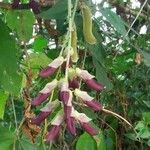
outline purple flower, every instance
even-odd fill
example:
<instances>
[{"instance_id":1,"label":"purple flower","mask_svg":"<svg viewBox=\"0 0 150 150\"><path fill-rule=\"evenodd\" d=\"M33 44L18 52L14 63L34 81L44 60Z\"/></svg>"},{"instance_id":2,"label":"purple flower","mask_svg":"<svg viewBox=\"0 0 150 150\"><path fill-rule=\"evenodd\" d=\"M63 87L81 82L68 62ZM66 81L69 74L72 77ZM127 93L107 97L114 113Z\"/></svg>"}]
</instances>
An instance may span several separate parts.
<instances>
[{"instance_id":1,"label":"purple flower","mask_svg":"<svg viewBox=\"0 0 150 150\"><path fill-rule=\"evenodd\" d=\"M75 121L76 120L72 117L70 117L66 119L67 130L68 129L72 135L76 135Z\"/></svg>"},{"instance_id":2,"label":"purple flower","mask_svg":"<svg viewBox=\"0 0 150 150\"><path fill-rule=\"evenodd\" d=\"M74 79L69 79L69 87L73 89L78 88L79 88L79 82L77 78L72 78Z\"/></svg>"},{"instance_id":3,"label":"purple flower","mask_svg":"<svg viewBox=\"0 0 150 150\"><path fill-rule=\"evenodd\" d=\"M68 81L65 79L61 79L59 84L60 88L59 95L59 100L63 102L64 105L68 105L67 104L70 98L72 99L72 95L70 94L72 94L69 89L68 86Z\"/></svg>"},{"instance_id":4,"label":"purple flower","mask_svg":"<svg viewBox=\"0 0 150 150\"><path fill-rule=\"evenodd\" d=\"M62 111L59 111L55 117L52 121L51 123L51 127L50 130L49 130L47 135L46 136L46 141L48 142L55 139L56 137L59 133L61 126L61 125L64 120L64 115Z\"/></svg>"},{"instance_id":5,"label":"purple flower","mask_svg":"<svg viewBox=\"0 0 150 150\"><path fill-rule=\"evenodd\" d=\"M50 130L49 130L47 135L46 136L46 142L48 142L54 140L58 135L60 131L61 126L59 125L60 126L56 125L52 125L54 126L51 126Z\"/></svg>"},{"instance_id":6,"label":"purple flower","mask_svg":"<svg viewBox=\"0 0 150 150\"><path fill-rule=\"evenodd\" d=\"M98 111L102 110L102 105L98 102L95 100L91 100L93 101L87 101L83 102L88 106L91 107L94 111Z\"/></svg>"},{"instance_id":7,"label":"purple flower","mask_svg":"<svg viewBox=\"0 0 150 150\"><path fill-rule=\"evenodd\" d=\"M64 105L64 111L65 119L66 119L70 118L72 110L72 106L68 106Z\"/></svg>"},{"instance_id":8,"label":"purple flower","mask_svg":"<svg viewBox=\"0 0 150 150\"><path fill-rule=\"evenodd\" d=\"M39 76L43 77L47 77L53 75L57 69L58 68L63 64L64 60L64 58L63 57L59 57L55 59L54 59L46 68L42 69L40 73L39 72Z\"/></svg>"},{"instance_id":9,"label":"purple flower","mask_svg":"<svg viewBox=\"0 0 150 150\"><path fill-rule=\"evenodd\" d=\"M71 116L73 117L80 122L82 128L87 132L92 135L94 135L98 134L98 131L90 125L90 121L92 120L83 113L80 113L77 111L73 109Z\"/></svg>"},{"instance_id":10,"label":"purple flower","mask_svg":"<svg viewBox=\"0 0 150 150\"><path fill-rule=\"evenodd\" d=\"M42 94L44 93L39 93L38 96L31 101L31 105L35 106L39 105L49 97L50 93Z\"/></svg>"},{"instance_id":11,"label":"purple flower","mask_svg":"<svg viewBox=\"0 0 150 150\"><path fill-rule=\"evenodd\" d=\"M96 81L95 79L91 79L87 80L84 80L85 84L86 83L88 87L94 90L98 91L102 91L104 88L104 86Z\"/></svg>"},{"instance_id":12,"label":"purple flower","mask_svg":"<svg viewBox=\"0 0 150 150\"><path fill-rule=\"evenodd\" d=\"M58 82L55 78L53 81L47 84L46 85L39 93L37 97L32 100L31 104L34 106L35 106L39 105L48 98L51 92L57 85Z\"/></svg>"},{"instance_id":13,"label":"purple flower","mask_svg":"<svg viewBox=\"0 0 150 150\"><path fill-rule=\"evenodd\" d=\"M53 75L55 72L56 70L57 69L49 66L41 70L41 73L40 71L39 76L43 77L47 77Z\"/></svg>"},{"instance_id":14,"label":"purple flower","mask_svg":"<svg viewBox=\"0 0 150 150\"><path fill-rule=\"evenodd\" d=\"M38 126L48 117L51 112L43 112L41 111L36 117L31 119L31 122L34 124L38 125Z\"/></svg>"},{"instance_id":15,"label":"purple flower","mask_svg":"<svg viewBox=\"0 0 150 150\"><path fill-rule=\"evenodd\" d=\"M88 87L94 90L98 91L102 91L104 88L104 86L96 81L94 78L96 77L92 75L86 70L82 70L78 68L76 68L76 72L79 77L85 82Z\"/></svg>"},{"instance_id":16,"label":"purple flower","mask_svg":"<svg viewBox=\"0 0 150 150\"><path fill-rule=\"evenodd\" d=\"M84 103L91 108L96 111L100 111L102 109L102 105L98 102L95 100L94 99L94 98L89 95L88 94L88 93L84 91L80 91L79 89L75 89L75 92L74 92L76 96L80 98L82 100L83 100Z\"/></svg>"},{"instance_id":17,"label":"purple flower","mask_svg":"<svg viewBox=\"0 0 150 150\"><path fill-rule=\"evenodd\" d=\"M40 125L50 114L58 105L59 104L58 101L54 101L49 103L44 107L42 108L40 113L35 117L31 119L31 121L33 124Z\"/></svg>"},{"instance_id":18,"label":"purple flower","mask_svg":"<svg viewBox=\"0 0 150 150\"><path fill-rule=\"evenodd\" d=\"M92 127L89 122L87 123L82 122L84 123L82 123L81 121L81 127L88 133L93 136L98 134L98 130Z\"/></svg>"},{"instance_id":19,"label":"purple flower","mask_svg":"<svg viewBox=\"0 0 150 150\"><path fill-rule=\"evenodd\" d=\"M69 98L69 91L59 91L59 100L63 102L65 106L68 102Z\"/></svg>"}]
</instances>

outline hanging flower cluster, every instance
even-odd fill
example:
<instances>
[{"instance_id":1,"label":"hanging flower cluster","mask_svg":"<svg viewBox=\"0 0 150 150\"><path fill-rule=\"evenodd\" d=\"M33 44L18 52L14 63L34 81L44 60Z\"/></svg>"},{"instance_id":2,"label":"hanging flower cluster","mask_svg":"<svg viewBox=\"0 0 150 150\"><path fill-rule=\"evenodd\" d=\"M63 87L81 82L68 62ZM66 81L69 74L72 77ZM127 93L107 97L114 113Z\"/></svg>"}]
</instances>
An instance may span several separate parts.
<instances>
[{"instance_id":1,"label":"hanging flower cluster","mask_svg":"<svg viewBox=\"0 0 150 150\"><path fill-rule=\"evenodd\" d=\"M83 129L87 132L92 135L94 135L98 134L98 131L94 128L92 126L90 122L92 120L83 113L78 112L73 106L73 100L77 99L78 100L82 101L85 106L90 108L94 110L95 111L100 111L102 108L102 106L95 98L90 96L86 91L81 91L79 88L79 83L81 79L90 89L95 90L98 92L102 91L104 88L104 86L96 81L95 76L91 75L87 70L83 70L79 68L69 68L68 72L69 74L69 79L63 78L62 77L59 81L55 79L49 83L48 82L45 86L39 93L31 102L32 106L37 106L46 101L51 94L53 90L58 90L58 99L55 100L47 103L45 107L41 109L40 113L35 117L31 119L31 122L39 126L61 103L61 110L60 110L51 122L46 135L46 142L56 139L54 138L58 135L61 128L62 123L65 122L67 130L73 135L76 135L76 124L79 123ZM54 59L46 68L42 69L38 76L40 76L44 78L48 77L52 75L57 71L59 67L61 67L66 60L62 57L57 57L59 58Z\"/></svg>"}]
</instances>

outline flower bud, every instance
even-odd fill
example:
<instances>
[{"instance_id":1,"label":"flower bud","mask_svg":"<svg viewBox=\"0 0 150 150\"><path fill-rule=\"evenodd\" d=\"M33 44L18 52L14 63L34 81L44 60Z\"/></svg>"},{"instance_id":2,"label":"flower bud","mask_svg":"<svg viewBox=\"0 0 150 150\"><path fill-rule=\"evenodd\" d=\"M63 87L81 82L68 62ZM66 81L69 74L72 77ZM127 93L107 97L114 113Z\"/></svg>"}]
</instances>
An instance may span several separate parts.
<instances>
[{"instance_id":1,"label":"flower bud","mask_svg":"<svg viewBox=\"0 0 150 150\"><path fill-rule=\"evenodd\" d=\"M31 121L33 124L40 125L50 114L58 105L59 104L58 101L54 101L49 103L44 107L42 108L40 113L35 117L31 119Z\"/></svg>"},{"instance_id":2,"label":"flower bud","mask_svg":"<svg viewBox=\"0 0 150 150\"><path fill-rule=\"evenodd\" d=\"M64 115L62 111L59 111L55 117L52 121L51 123L51 127L50 130L49 130L47 135L46 136L46 142L48 142L55 139L56 137L59 133L61 126L61 125L64 120Z\"/></svg>"},{"instance_id":3,"label":"flower bud","mask_svg":"<svg viewBox=\"0 0 150 150\"><path fill-rule=\"evenodd\" d=\"M64 60L64 58L63 57L59 57L55 59L48 65L49 66L41 70L42 71L38 74L42 77L47 77L53 75L57 69L59 67L63 64Z\"/></svg>"},{"instance_id":4,"label":"flower bud","mask_svg":"<svg viewBox=\"0 0 150 150\"><path fill-rule=\"evenodd\" d=\"M58 82L55 78L53 81L47 84L46 85L39 93L37 97L32 100L31 104L34 106L35 106L39 105L48 98L51 92L57 85Z\"/></svg>"},{"instance_id":5,"label":"flower bud","mask_svg":"<svg viewBox=\"0 0 150 150\"><path fill-rule=\"evenodd\" d=\"M81 123L81 127L88 133L93 136L98 134L98 130L94 128L89 124L91 123Z\"/></svg>"},{"instance_id":6,"label":"flower bud","mask_svg":"<svg viewBox=\"0 0 150 150\"><path fill-rule=\"evenodd\" d=\"M70 117L66 119L67 130L68 129L72 135L76 135L75 121L76 120L72 117Z\"/></svg>"},{"instance_id":7,"label":"flower bud","mask_svg":"<svg viewBox=\"0 0 150 150\"><path fill-rule=\"evenodd\" d=\"M31 119L31 123L35 124L39 126L49 115L51 112L45 112L41 111L36 117Z\"/></svg>"},{"instance_id":8,"label":"flower bud","mask_svg":"<svg viewBox=\"0 0 150 150\"><path fill-rule=\"evenodd\" d=\"M73 89L78 88L79 88L79 82L77 78L72 78L74 79L69 79L69 87Z\"/></svg>"},{"instance_id":9,"label":"flower bud","mask_svg":"<svg viewBox=\"0 0 150 150\"><path fill-rule=\"evenodd\" d=\"M46 136L46 142L48 142L54 140L58 135L60 131L61 126L59 125L60 126L54 125L52 126L51 126L50 130L49 130L47 135Z\"/></svg>"},{"instance_id":10,"label":"flower bud","mask_svg":"<svg viewBox=\"0 0 150 150\"><path fill-rule=\"evenodd\" d=\"M89 95L88 94L88 93L84 91L80 91L79 89L75 89L75 92L74 92L76 96L80 98L82 100L83 100L84 103L91 108L96 111L100 111L102 109L102 105L98 102L95 100L94 99L94 98Z\"/></svg>"},{"instance_id":11,"label":"flower bud","mask_svg":"<svg viewBox=\"0 0 150 150\"><path fill-rule=\"evenodd\" d=\"M64 103L64 111L65 119L69 118L71 116L72 108L72 99L73 95L71 90L69 90L69 98L67 103Z\"/></svg>"},{"instance_id":12,"label":"flower bud","mask_svg":"<svg viewBox=\"0 0 150 150\"><path fill-rule=\"evenodd\" d=\"M71 114L72 118L73 117L80 122L82 128L87 132L92 135L94 135L98 134L98 131L90 125L90 121L92 120L83 113L80 113L73 109L72 113Z\"/></svg>"},{"instance_id":13,"label":"flower bud","mask_svg":"<svg viewBox=\"0 0 150 150\"><path fill-rule=\"evenodd\" d=\"M68 102L70 97L70 92L68 86L68 81L65 79L61 79L59 83L60 90L59 93L59 100L63 102L65 106L66 105L67 105Z\"/></svg>"},{"instance_id":14,"label":"flower bud","mask_svg":"<svg viewBox=\"0 0 150 150\"><path fill-rule=\"evenodd\" d=\"M86 70L82 70L78 68L76 68L76 72L78 76L82 79L83 79L83 80L89 88L90 88L97 91L102 91L104 88L104 86L96 81L94 78L96 77L92 75Z\"/></svg>"}]
</instances>

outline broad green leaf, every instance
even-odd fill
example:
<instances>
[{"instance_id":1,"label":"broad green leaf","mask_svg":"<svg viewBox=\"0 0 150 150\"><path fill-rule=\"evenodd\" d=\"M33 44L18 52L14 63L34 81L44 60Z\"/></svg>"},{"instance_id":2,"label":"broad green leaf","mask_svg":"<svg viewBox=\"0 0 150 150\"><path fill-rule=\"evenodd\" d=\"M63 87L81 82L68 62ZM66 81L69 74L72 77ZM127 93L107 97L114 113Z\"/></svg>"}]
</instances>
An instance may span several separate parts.
<instances>
[{"instance_id":1,"label":"broad green leaf","mask_svg":"<svg viewBox=\"0 0 150 150\"><path fill-rule=\"evenodd\" d=\"M106 19L116 30L116 31L124 37L126 35L126 31L124 23L122 19L120 18L122 17L120 17L115 13L108 8L100 8L100 11L102 14Z\"/></svg>"},{"instance_id":2,"label":"broad green leaf","mask_svg":"<svg viewBox=\"0 0 150 150\"><path fill-rule=\"evenodd\" d=\"M0 119L3 119L4 114L5 110L6 101L7 101L9 94L8 93L1 90L0 91Z\"/></svg>"},{"instance_id":3,"label":"broad green leaf","mask_svg":"<svg viewBox=\"0 0 150 150\"><path fill-rule=\"evenodd\" d=\"M29 41L32 36L33 29L33 25L35 20L33 13L29 10L9 10L7 14L6 19L7 24L12 30L16 31L18 36L21 41L27 41L25 42Z\"/></svg>"},{"instance_id":4,"label":"broad green leaf","mask_svg":"<svg viewBox=\"0 0 150 150\"><path fill-rule=\"evenodd\" d=\"M146 128L144 129L139 132L139 136L144 139L150 139L150 133L149 129Z\"/></svg>"},{"instance_id":5,"label":"broad green leaf","mask_svg":"<svg viewBox=\"0 0 150 150\"><path fill-rule=\"evenodd\" d=\"M0 148L3 150L12 150L12 149L14 142L14 133L10 131L9 130L9 129L2 127L0 127Z\"/></svg>"},{"instance_id":6,"label":"broad green leaf","mask_svg":"<svg viewBox=\"0 0 150 150\"><path fill-rule=\"evenodd\" d=\"M50 60L44 53L31 53L27 59L25 59L24 63L27 67L29 65L30 66L32 70L33 78L37 78L38 74L40 69L45 67L51 62L51 58ZM28 68L29 67L25 68L28 69Z\"/></svg>"},{"instance_id":7,"label":"broad green leaf","mask_svg":"<svg viewBox=\"0 0 150 150\"><path fill-rule=\"evenodd\" d=\"M86 133L85 133L81 135L78 140L76 146L76 150L97 150L97 146L96 142L93 138L93 137Z\"/></svg>"},{"instance_id":8,"label":"broad green leaf","mask_svg":"<svg viewBox=\"0 0 150 150\"><path fill-rule=\"evenodd\" d=\"M42 52L45 47L47 46L48 42L48 40L41 36L40 36L36 38L34 42L33 47L34 51L38 52Z\"/></svg>"},{"instance_id":9,"label":"broad green leaf","mask_svg":"<svg viewBox=\"0 0 150 150\"><path fill-rule=\"evenodd\" d=\"M108 91L112 89L113 87L113 86L108 77L107 76L106 69L94 58L96 57L93 57L93 61L96 68L96 76L97 80L105 86L106 86L106 90Z\"/></svg>"},{"instance_id":10,"label":"broad green leaf","mask_svg":"<svg viewBox=\"0 0 150 150\"><path fill-rule=\"evenodd\" d=\"M44 53L31 53L28 58L29 59L26 59L24 63L27 64L29 64L32 69L40 69L41 67L45 67L51 62L51 58L50 60Z\"/></svg>"},{"instance_id":11,"label":"broad green leaf","mask_svg":"<svg viewBox=\"0 0 150 150\"><path fill-rule=\"evenodd\" d=\"M150 67L150 51L149 53L146 51L142 51L142 53L144 57L144 61L145 65L148 65L146 66Z\"/></svg>"},{"instance_id":12,"label":"broad green leaf","mask_svg":"<svg viewBox=\"0 0 150 150\"><path fill-rule=\"evenodd\" d=\"M99 137L99 141L98 144L99 142L98 146L98 150L106 150L106 146L104 134L103 134L102 130L101 130L98 136Z\"/></svg>"},{"instance_id":13,"label":"broad green leaf","mask_svg":"<svg viewBox=\"0 0 150 150\"><path fill-rule=\"evenodd\" d=\"M17 57L16 56L18 52L16 47L16 43L14 38L10 35L10 31L8 27L0 20L0 28L3 30L0 30L0 76L1 74L0 81L1 87L6 91L12 94L18 95L19 91L20 93L21 85L22 76L18 74L18 70L19 66L17 61Z\"/></svg>"},{"instance_id":14,"label":"broad green leaf","mask_svg":"<svg viewBox=\"0 0 150 150\"><path fill-rule=\"evenodd\" d=\"M51 8L47 9L49 10L44 11L38 15L44 19L62 19L66 18L67 14L67 0L58 0L56 4Z\"/></svg>"},{"instance_id":15,"label":"broad green leaf","mask_svg":"<svg viewBox=\"0 0 150 150\"><path fill-rule=\"evenodd\" d=\"M21 147L22 145L23 150L37 150L37 148L36 144L32 144L32 143L25 139L21 139L20 141Z\"/></svg>"}]
</instances>

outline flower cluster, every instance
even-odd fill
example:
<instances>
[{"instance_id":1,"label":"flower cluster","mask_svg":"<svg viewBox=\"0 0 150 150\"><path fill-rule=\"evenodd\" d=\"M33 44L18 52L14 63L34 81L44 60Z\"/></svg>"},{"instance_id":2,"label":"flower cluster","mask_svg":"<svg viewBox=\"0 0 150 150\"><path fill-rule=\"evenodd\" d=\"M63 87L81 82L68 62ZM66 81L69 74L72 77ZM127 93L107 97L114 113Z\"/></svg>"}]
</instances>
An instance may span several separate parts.
<instances>
[{"instance_id":1,"label":"flower cluster","mask_svg":"<svg viewBox=\"0 0 150 150\"><path fill-rule=\"evenodd\" d=\"M47 99L51 94L53 90L58 89L58 101L57 99L53 101L47 103L47 104L36 117L32 118L31 121L33 124L40 125L61 103L61 110L60 110L51 122L46 135L46 142L56 139L54 138L58 135L61 128L62 123L65 122L67 130L73 135L76 135L76 124L79 123L83 129L87 132L92 135L94 135L98 134L98 130L92 127L91 123L89 122L92 120L83 113L78 112L73 106L73 101L76 96L76 99L82 101L82 102L85 106L90 108L94 110L94 111L98 111L102 110L102 106L95 98L91 96L85 91L81 91L79 88L79 83L81 79L90 89L95 90L98 92L102 91L104 88L104 86L96 81L95 76L91 75L87 70L83 70L79 68L69 68L68 72L69 74L69 79L64 78L58 79L60 80L55 79L49 83L48 82L45 86L39 93L31 102L32 106L36 106L41 104L42 103L47 100ZM48 77L54 74L58 69L60 67L65 63L65 59L63 57L59 57L55 59L46 67L47 68L42 69L38 76L40 76L44 78Z\"/></svg>"}]
</instances>

